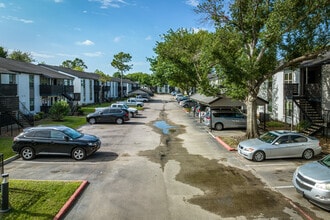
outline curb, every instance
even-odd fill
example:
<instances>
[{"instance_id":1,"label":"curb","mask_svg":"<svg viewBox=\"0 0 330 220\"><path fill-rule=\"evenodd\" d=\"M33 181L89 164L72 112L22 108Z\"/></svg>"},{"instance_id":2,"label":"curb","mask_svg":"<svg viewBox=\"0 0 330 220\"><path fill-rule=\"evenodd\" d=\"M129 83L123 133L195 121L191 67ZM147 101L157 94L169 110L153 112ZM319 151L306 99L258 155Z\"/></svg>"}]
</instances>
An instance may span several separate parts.
<instances>
[{"instance_id":1,"label":"curb","mask_svg":"<svg viewBox=\"0 0 330 220\"><path fill-rule=\"evenodd\" d=\"M74 193L64 205L53 219L54 220L59 220L63 218L63 217L66 213L71 207L74 201L81 195L82 191L86 188L89 183L87 180L83 180L83 182L82 183Z\"/></svg>"},{"instance_id":2,"label":"curb","mask_svg":"<svg viewBox=\"0 0 330 220\"><path fill-rule=\"evenodd\" d=\"M220 138L216 136L215 136L209 131L207 131L210 136L211 136L219 142L217 143L219 143L225 148L229 151L236 151L236 149L231 147L227 144Z\"/></svg>"},{"instance_id":3,"label":"curb","mask_svg":"<svg viewBox=\"0 0 330 220\"><path fill-rule=\"evenodd\" d=\"M5 165L21 157L19 156L21 155L16 154L16 155L9 158L5 160L4 161L4 165Z\"/></svg>"}]
</instances>

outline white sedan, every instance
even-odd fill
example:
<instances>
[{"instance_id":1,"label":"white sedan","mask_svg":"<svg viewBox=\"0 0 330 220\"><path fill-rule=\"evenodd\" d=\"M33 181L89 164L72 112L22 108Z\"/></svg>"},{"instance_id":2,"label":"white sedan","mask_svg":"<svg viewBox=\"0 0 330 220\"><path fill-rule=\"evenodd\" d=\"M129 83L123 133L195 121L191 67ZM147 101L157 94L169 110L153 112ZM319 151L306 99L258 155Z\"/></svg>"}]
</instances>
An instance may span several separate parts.
<instances>
[{"instance_id":1,"label":"white sedan","mask_svg":"<svg viewBox=\"0 0 330 220\"><path fill-rule=\"evenodd\" d=\"M287 158L292 158L296 157L303 158L308 160L321 153L322 150L319 143L320 143L317 138L303 135L303 134L291 131L281 130L276 131L270 131L262 135L258 138L250 139L240 142L237 148L238 154L248 159L259 162L266 159Z\"/></svg>"}]
</instances>

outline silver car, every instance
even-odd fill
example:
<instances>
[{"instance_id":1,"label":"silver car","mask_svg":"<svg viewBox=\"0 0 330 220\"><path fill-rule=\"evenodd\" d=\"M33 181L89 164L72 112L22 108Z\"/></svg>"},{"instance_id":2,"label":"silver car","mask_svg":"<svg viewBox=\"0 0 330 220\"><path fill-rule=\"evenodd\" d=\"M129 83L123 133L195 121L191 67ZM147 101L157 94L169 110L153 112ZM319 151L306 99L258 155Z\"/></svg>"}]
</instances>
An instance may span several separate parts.
<instances>
[{"instance_id":1,"label":"silver car","mask_svg":"<svg viewBox=\"0 0 330 220\"><path fill-rule=\"evenodd\" d=\"M326 210L330 211L330 154L320 160L305 164L297 168L293 176L293 180L292 181L297 191L303 195L307 199L314 204Z\"/></svg>"},{"instance_id":2,"label":"silver car","mask_svg":"<svg viewBox=\"0 0 330 220\"><path fill-rule=\"evenodd\" d=\"M314 156L320 154L322 150L319 144L319 140L317 138L304 135L296 132L283 130L276 131L270 131L262 135L258 138L250 139L240 142L237 148L238 154L248 159L259 162L265 159L288 158L301 157L307 160L311 159Z\"/></svg>"},{"instance_id":3,"label":"silver car","mask_svg":"<svg viewBox=\"0 0 330 220\"><path fill-rule=\"evenodd\" d=\"M247 123L246 116L243 114L239 112L233 111L220 111L212 110L212 114L208 111L205 116L203 120L205 125L209 127L211 127L211 129L221 130L229 128L246 128ZM212 121L212 126L211 124Z\"/></svg>"}]
</instances>

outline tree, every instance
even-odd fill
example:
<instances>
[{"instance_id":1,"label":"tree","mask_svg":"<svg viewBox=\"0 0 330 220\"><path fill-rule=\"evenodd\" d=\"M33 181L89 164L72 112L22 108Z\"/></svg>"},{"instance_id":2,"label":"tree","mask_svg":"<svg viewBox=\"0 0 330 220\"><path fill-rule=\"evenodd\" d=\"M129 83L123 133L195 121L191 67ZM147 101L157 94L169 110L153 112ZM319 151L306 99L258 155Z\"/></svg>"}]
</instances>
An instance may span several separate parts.
<instances>
[{"instance_id":1,"label":"tree","mask_svg":"<svg viewBox=\"0 0 330 220\"><path fill-rule=\"evenodd\" d=\"M4 49L4 48L0 46L0 57L5 58L7 58L8 54L8 51Z\"/></svg>"},{"instance_id":2,"label":"tree","mask_svg":"<svg viewBox=\"0 0 330 220\"><path fill-rule=\"evenodd\" d=\"M50 117L55 121L62 121L66 115L68 115L70 111L70 108L67 102L63 101L58 101L53 104L49 111Z\"/></svg>"},{"instance_id":3,"label":"tree","mask_svg":"<svg viewBox=\"0 0 330 220\"><path fill-rule=\"evenodd\" d=\"M157 57L153 59L149 59L154 75L159 78L159 82L168 84L179 88L184 91L189 92L192 88L204 86L205 92L209 92L205 89L213 90L213 87L209 84L208 75L211 71L211 64L208 58L208 54L204 52L204 49L209 42L210 34L205 31L193 31L184 29L180 29L176 31L170 30L167 34L163 35L163 42L158 42L154 50L157 55Z\"/></svg>"},{"instance_id":4,"label":"tree","mask_svg":"<svg viewBox=\"0 0 330 220\"><path fill-rule=\"evenodd\" d=\"M140 85L145 86L151 86L152 84L151 76L149 74L140 72L136 72L138 73L133 73L125 75L127 76L125 77L131 80L131 81L138 82Z\"/></svg>"},{"instance_id":5,"label":"tree","mask_svg":"<svg viewBox=\"0 0 330 220\"><path fill-rule=\"evenodd\" d=\"M223 0L204 0L197 7L196 12L205 16L205 21L213 21L216 29L213 42L211 49L211 53L216 64L217 73L223 80L228 93L233 97L244 99L247 107L247 130L246 134L248 138L258 136L256 114L256 101L260 86L263 82L277 72L285 68L296 65L305 60L314 58L323 52L329 49L329 27L328 20L330 11L328 0L250 0L240 0L230 1L229 7L226 7Z\"/></svg>"},{"instance_id":6,"label":"tree","mask_svg":"<svg viewBox=\"0 0 330 220\"><path fill-rule=\"evenodd\" d=\"M13 51L10 55L9 53L9 58L15 60L24 62L31 63L35 61L32 57L32 55L30 53L24 52L17 50Z\"/></svg>"},{"instance_id":7,"label":"tree","mask_svg":"<svg viewBox=\"0 0 330 220\"><path fill-rule=\"evenodd\" d=\"M132 58L130 54L129 53L119 52L119 53L114 55L114 59L112 60L111 65L115 68L120 72L121 84L121 92L120 97L123 98L123 80L122 82L124 72L125 72L131 69L132 67L132 65L126 64L131 61Z\"/></svg>"},{"instance_id":8,"label":"tree","mask_svg":"<svg viewBox=\"0 0 330 220\"><path fill-rule=\"evenodd\" d=\"M64 67L79 71L83 71L88 68L85 64L83 60L78 58L75 58L73 61L69 60L63 61L61 66Z\"/></svg>"}]
</instances>

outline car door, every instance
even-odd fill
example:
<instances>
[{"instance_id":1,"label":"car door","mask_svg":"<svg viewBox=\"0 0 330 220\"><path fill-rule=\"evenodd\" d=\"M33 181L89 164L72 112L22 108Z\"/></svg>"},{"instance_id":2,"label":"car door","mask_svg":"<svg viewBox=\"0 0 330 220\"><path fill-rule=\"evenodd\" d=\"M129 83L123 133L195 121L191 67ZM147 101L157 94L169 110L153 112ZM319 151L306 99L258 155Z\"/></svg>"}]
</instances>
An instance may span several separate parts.
<instances>
[{"instance_id":1,"label":"car door","mask_svg":"<svg viewBox=\"0 0 330 220\"><path fill-rule=\"evenodd\" d=\"M42 130L38 130L33 133L33 137L29 137L31 145L34 149L36 154L40 153L41 152L47 152L47 149L49 145L50 130L46 129Z\"/></svg>"},{"instance_id":2,"label":"car door","mask_svg":"<svg viewBox=\"0 0 330 220\"><path fill-rule=\"evenodd\" d=\"M293 139L292 135L284 135L277 139L273 145L272 149L271 147L271 152L270 156L273 158L283 158L288 157L286 158L292 157L296 157L299 150L299 148L301 145L301 143L297 143L292 140Z\"/></svg>"},{"instance_id":3,"label":"car door","mask_svg":"<svg viewBox=\"0 0 330 220\"><path fill-rule=\"evenodd\" d=\"M111 122L112 117L111 114L111 109L107 108L108 109L105 109L100 113L99 122L108 123L106 122Z\"/></svg>"},{"instance_id":4,"label":"car door","mask_svg":"<svg viewBox=\"0 0 330 220\"><path fill-rule=\"evenodd\" d=\"M236 129L237 128L245 128L247 124L246 117L246 116L240 113L235 113L234 117L235 117L234 121Z\"/></svg>"},{"instance_id":5,"label":"car door","mask_svg":"<svg viewBox=\"0 0 330 220\"><path fill-rule=\"evenodd\" d=\"M71 145L70 139L69 141L67 137L63 132L56 130L51 130L50 133L50 142L48 146L47 151L48 153L61 154L69 154L71 153L71 149L70 145Z\"/></svg>"}]
</instances>

